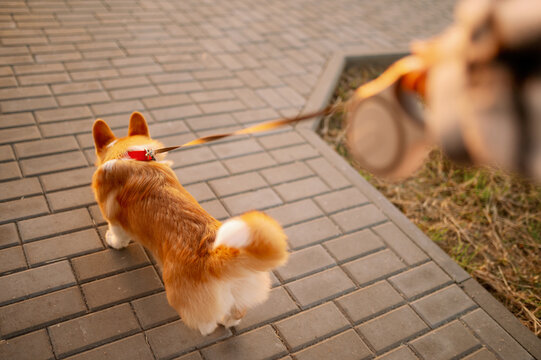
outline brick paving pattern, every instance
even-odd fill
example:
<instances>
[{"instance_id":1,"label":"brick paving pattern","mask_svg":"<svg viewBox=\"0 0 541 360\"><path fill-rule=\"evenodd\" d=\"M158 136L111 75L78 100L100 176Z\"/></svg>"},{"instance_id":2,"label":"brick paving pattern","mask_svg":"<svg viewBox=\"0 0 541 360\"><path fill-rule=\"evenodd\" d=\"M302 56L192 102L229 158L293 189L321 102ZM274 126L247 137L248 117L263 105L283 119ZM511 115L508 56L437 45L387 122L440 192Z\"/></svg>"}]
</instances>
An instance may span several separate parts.
<instances>
[{"instance_id":1,"label":"brick paving pattern","mask_svg":"<svg viewBox=\"0 0 541 360\"><path fill-rule=\"evenodd\" d=\"M137 109L145 114L154 137L171 146L200 136L238 129L246 125L298 112L304 107L329 58L337 51L352 45L371 51L401 49L413 39L434 35L451 21L453 1L333 0L274 1L78 0L0 0L0 358L5 359L319 359L533 359L532 355L464 291L460 280L407 235L298 129L287 127L267 134L230 138L211 145L170 153L178 178L212 215L221 220L253 208L264 210L286 227L292 253L289 263L273 272L273 287L268 302L249 312L239 326L231 329L220 328L207 338L187 328L168 305L158 267L148 253L136 243L121 251L107 248L103 238L106 226L89 189L94 159L91 129L94 118L103 117L119 135L126 131L129 113Z\"/></svg>"}]
</instances>

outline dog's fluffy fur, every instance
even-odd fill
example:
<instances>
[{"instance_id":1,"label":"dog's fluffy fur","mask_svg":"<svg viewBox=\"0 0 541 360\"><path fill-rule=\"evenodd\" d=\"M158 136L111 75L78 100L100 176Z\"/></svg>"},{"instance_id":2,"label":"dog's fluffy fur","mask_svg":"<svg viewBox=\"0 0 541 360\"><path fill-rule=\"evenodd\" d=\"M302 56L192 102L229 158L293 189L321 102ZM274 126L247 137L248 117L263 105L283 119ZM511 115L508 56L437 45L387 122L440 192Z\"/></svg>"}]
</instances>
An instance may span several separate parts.
<instances>
[{"instance_id":1,"label":"dog's fluffy fur","mask_svg":"<svg viewBox=\"0 0 541 360\"><path fill-rule=\"evenodd\" d=\"M135 149L155 149L161 147L160 143L150 138L146 121L140 113L134 112L130 118L128 136L117 139L104 121L99 119L94 123L93 134L97 157L92 187L101 210L109 225L106 240L107 244L116 249L126 248L131 238L149 249L161 264L168 302L180 315L185 324L200 331L204 335L213 332L219 323L227 327L237 325L248 308L266 300L270 283L268 270L284 263L288 257L286 237L280 225L270 217L260 212L252 211L231 219L222 224L207 213L181 185L166 161L137 161L126 158L127 151Z\"/></svg>"}]
</instances>

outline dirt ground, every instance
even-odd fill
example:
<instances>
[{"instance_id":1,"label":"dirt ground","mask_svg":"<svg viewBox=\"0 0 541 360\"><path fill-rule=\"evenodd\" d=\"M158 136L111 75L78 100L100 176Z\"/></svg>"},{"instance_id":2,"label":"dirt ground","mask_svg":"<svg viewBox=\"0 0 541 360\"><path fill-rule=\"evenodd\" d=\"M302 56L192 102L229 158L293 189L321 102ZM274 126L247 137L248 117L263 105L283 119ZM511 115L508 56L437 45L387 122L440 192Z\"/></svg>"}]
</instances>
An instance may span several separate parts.
<instances>
[{"instance_id":1,"label":"dirt ground","mask_svg":"<svg viewBox=\"0 0 541 360\"><path fill-rule=\"evenodd\" d=\"M462 167L449 161L438 149L434 149L422 168L407 180L397 183L380 179L361 169L350 156L345 141L345 123L343 113L337 113L322 120L319 130L320 135L357 168L361 174L457 262L508 308L519 320L541 338L541 187L518 177L494 169ZM380 74L387 64L368 66L351 66L344 72L334 94L333 103L345 102L357 87Z\"/></svg>"}]
</instances>

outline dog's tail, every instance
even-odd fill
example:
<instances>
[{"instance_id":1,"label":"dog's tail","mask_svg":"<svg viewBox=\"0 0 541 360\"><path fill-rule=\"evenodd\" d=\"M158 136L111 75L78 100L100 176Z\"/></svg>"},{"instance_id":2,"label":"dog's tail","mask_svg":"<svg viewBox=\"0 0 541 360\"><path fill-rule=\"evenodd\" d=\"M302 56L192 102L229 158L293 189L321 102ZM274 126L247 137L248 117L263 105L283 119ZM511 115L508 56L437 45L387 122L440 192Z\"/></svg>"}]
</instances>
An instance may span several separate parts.
<instances>
[{"instance_id":1,"label":"dog's tail","mask_svg":"<svg viewBox=\"0 0 541 360\"><path fill-rule=\"evenodd\" d=\"M287 239L282 228L274 219L263 213L258 211L251 211L228 220L222 224L218 231L213 247L213 256L214 260L228 268L226 272L234 276L247 271L266 271L285 263L288 257L287 244Z\"/></svg>"}]
</instances>

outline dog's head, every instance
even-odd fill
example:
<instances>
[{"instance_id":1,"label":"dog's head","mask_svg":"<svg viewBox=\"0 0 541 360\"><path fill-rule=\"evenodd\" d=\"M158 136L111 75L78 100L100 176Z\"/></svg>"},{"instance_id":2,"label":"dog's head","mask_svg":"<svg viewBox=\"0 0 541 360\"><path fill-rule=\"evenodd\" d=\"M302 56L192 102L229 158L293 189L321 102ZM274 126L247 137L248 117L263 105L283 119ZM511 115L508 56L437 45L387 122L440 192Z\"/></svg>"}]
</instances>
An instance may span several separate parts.
<instances>
[{"instance_id":1,"label":"dog's head","mask_svg":"<svg viewBox=\"0 0 541 360\"><path fill-rule=\"evenodd\" d=\"M150 137L147 123L143 115L138 112L133 112L130 116L128 134L126 137L116 138L112 131L105 121L99 119L94 122L93 129L93 136L96 153L96 165L99 166L105 162L110 160L117 159L126 158L128 152L135 150L147 150L156 149L162 147L161 143L155 140Z\"/></svg>"}]
</instances>

